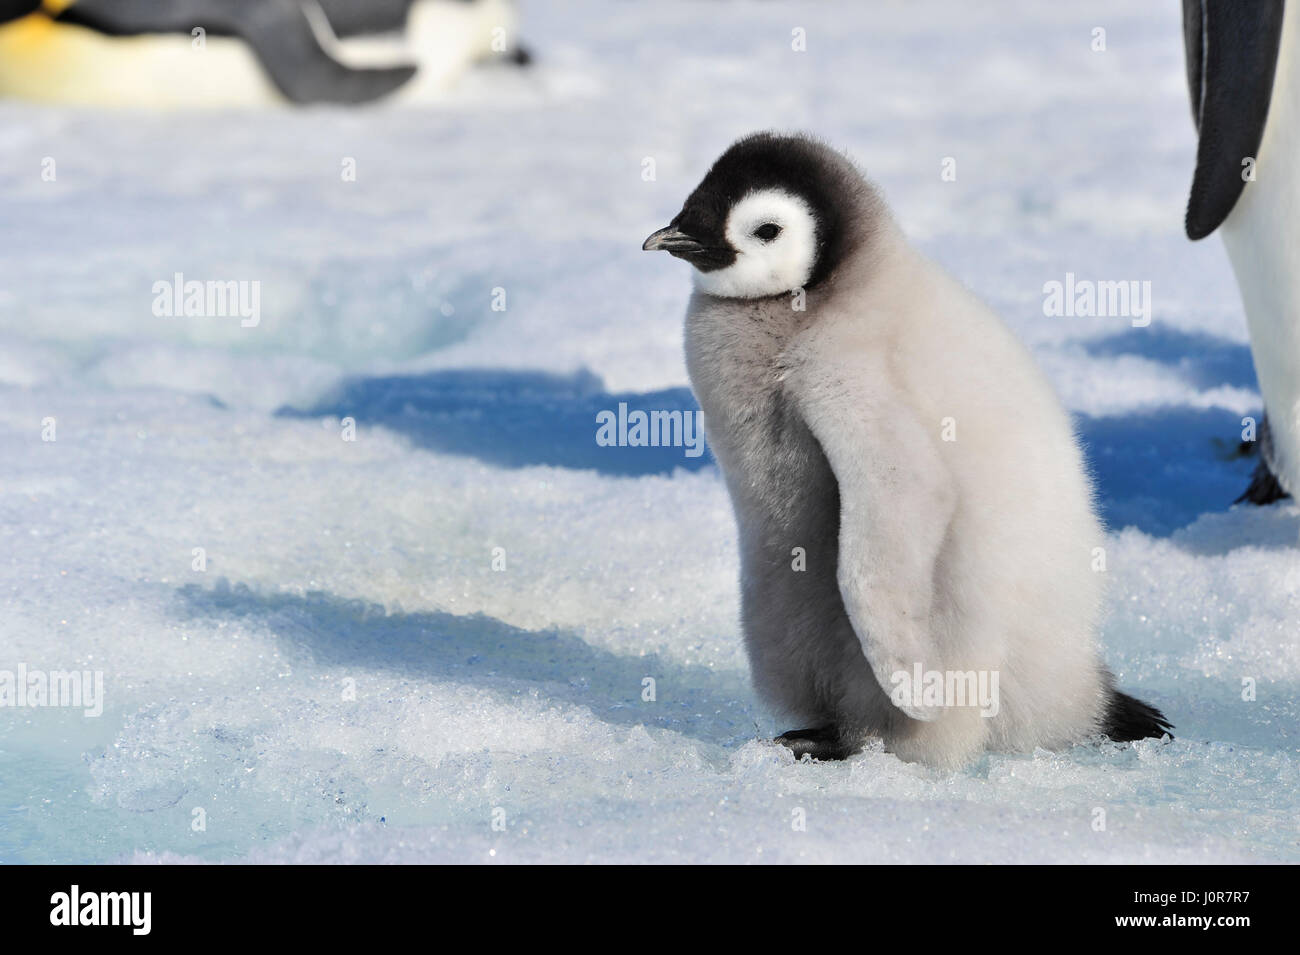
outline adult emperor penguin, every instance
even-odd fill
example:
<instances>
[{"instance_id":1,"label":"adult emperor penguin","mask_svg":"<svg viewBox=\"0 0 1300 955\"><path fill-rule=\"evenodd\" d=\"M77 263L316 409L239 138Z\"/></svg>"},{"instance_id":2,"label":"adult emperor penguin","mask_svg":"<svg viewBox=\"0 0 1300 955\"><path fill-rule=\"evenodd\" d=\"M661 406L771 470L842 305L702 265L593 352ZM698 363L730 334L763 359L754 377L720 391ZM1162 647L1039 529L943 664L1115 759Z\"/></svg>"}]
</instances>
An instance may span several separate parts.
<instances>
[{"instance_id":1,"label":"adult emperor penguin","mask_svg":"<svg viewBox=\"0 0 1300 955\"><path fill-rule=\"evenodd\" d=\"M379 100L418 102L434 98L477 60L502 55L522 59L513 35L516 22L512 0L0 0L0 94L39 101L101 106L186 107L227 107L322 103L358 104Z\"/></svg>"},{"instance_id":2,"label":"adult emperor penguin","mask_svg":"<svg viewBox=\"0 0 1300 955\"><path fill-rule=\"evenodd\" d=\"M695 288L686 317L686 355L691 384L703 409L708 440L725 476L739 528L743 629L755 687L766 703L806 728L779 737L797 755L843 759L876 734L901 758L957 768L982 751L1062 747L1103 733L1118 741L1161 736L1170 726L1158 711L1116 690L1095 642L1104 578L1093 569L1104 538L1070 420L1025 348L972 294L909 245L876 190L844 156L808 137L758 133L736 142L718 159L669 226L650 235L642 248L665 250L694 266Z\"/></svg>"},{"instance_id":3,"label":"adult emperor penguin","mask_svg":"<svg viewBox=\"0 0 1300 955\"><path fill-rule=\"evenodd\" d=\"M1187 236L1196 241L1220 228L1243 300L1255 368L1266 412L1258 433L1260 460L1249 487L1239 499L1265 505L1300 489L1300 172L1295 163L1300 151L1300 3L1269 0L1245 3L1226 0L1183 0L1186 65L1193 115L1199 134L1197 160L1185 221Z\"/></svg>"}]
</instances>

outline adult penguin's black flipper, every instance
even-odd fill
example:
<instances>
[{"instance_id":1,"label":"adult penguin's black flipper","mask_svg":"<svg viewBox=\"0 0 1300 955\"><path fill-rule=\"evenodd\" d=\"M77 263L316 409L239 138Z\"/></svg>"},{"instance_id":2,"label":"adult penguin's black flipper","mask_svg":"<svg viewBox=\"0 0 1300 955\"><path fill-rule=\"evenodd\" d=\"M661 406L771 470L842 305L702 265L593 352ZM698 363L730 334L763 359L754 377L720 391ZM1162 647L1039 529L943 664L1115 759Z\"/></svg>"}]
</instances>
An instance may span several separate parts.
<instances>
[{"instance_id":1,"label":"adult penguin's black flipper","mask_svg":"<svg viewBox=\"0 0 1300 955\"><path fill-rule=\"evenodd\" d=\"M78 0L60 14L59 20L79 24L109 35L136 35L150 33L189 33L198 26L213 36L238 36L246 42L273 83L288 100L301 104L326 102L348 104L370 102L398 89L414 75L416 68L410 64L371 68L352 68L336 60L322 44L333 39L332 30L316 0Z\"/></svg>"},{"instance_id":2,"label":"adult penguin's black flipper","mask_svg":"<svg viewBox=\"0 0 1300 955\"><path fill-rule=\"evenodd\" d=\"M406 29L410 10L415 0L318 0L320 6L326 14L335 35L343 39L357 36L388 33L392 34L401 33Z\"/></svg>"},{"instance_id":3,"label":"adult penguin's black flipper","mask_svg":"<svg viewBox=\"0 0 1300 955\"><path fill-rule=\"evenodd\" d=\"M1196 169L1191 187L1185 222L1188 237L1197 241L1216 230L1232 210L1245 185L1243 159L1256 157L1267 119L1282 29L1283 11L1282 0L1244 3L1233 0L1183 0L1183 21L1188 83L1193 115L1199 134Z\"/></svg>"},{"instance_id":4,"label":"adult penguin's black flipper","mask_svg":"<svg viewBox=\"0 0 1300 955\"><path fill-rule=\"evenodd\" d=\"M324 14L313 0L269 0L257 5L257 12L238 32L254 50L272 80L287 98L297 103L328 102L350 104L369 102L394 91L408 81L417 71L414 65L366 68L352 68L336 61L322 46L317 32L330 30ZM313 26L312 16L318 18Z\"/></svg>"}]
</instances>

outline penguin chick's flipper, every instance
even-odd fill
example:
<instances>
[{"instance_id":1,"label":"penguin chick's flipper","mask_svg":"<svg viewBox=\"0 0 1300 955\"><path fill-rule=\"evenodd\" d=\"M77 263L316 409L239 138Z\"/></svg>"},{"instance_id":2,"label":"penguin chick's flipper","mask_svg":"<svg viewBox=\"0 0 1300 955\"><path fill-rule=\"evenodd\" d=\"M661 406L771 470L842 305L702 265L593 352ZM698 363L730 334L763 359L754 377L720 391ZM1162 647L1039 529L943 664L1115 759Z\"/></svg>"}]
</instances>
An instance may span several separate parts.
<instances>
[{"instance_id":1,"label":"penguin chick's flipper","mask_svg":"<svg viewBox=\"0 0 1300 955\"><path fill-rule=\"evenodd\" d=\"M882 391L880 386L894 377L885 355L865 350L854 340L853 326L829 325L793 359L819 369L818 376L798 380L796 399L836 478L841 499L837 583L849 619L876 680L896 707L908 716L928 723L942 714L918 699L891 694L899 673L911 673L918 664L924 670L947 670L941 649L929 628L936 565L956 506L955 484L927 429L913 411ZM872 453L872 449L890 449L890 458ZM851 416L843 413L846 406L856 410Z\"/></svg>"},{"instance_id":2,"label":"penguin chick's flipper","mask_svg":"<svg viewBox=\"0 0 1300 955\"><path fill-rule=\"evenodd\" d=\"M838 730L832 726L790 731L776 738L776 742L791 750L797 761L805 755L809 755L816 760L836 761L845 759L853 753L853 748L845 744Z\"/></svg>"},{"instance_id":3,"label":"penguin chick's flipper","mask_svg":"<svg viewBox=\"0 0 1300 955\"><path fill-rule=\"evenodd\" d=\"M1159 710L1135 698L1117 690L1113 690L1105 713L1103 731L1107 737L1116 742L1125 742L1148 738L1160 738L1167 735L1172 739L1172 725Z\"/></svg>"},{"instance_id":4,"label":"penguin chick's flipper","mask_svg":"<svg viewBox=\"0 0 1300 955\"><path fill-rule=\"evenodd\" d=\"M108 35L122 36L152 33L188 33L200 26L212 35L239 36L250 46L272 82L288 100L300 104L323 102L354 104L372 101L396 90L415 74L416 68L412 63L376 68L351 68L334 59L325 48L336 41L328 20L315 0L85 0L79 0L60 14L58 19L89 27Z\"/></svg>"}]
</instances>

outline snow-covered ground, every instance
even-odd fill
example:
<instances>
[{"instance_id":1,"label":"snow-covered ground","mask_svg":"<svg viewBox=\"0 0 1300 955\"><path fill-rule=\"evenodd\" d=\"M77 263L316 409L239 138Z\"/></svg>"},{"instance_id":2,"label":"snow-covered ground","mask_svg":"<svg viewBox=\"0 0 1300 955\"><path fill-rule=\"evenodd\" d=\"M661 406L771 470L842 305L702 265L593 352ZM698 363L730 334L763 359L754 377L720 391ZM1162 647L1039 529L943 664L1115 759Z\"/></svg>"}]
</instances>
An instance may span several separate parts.
<instances>
[{"instance_id":1,"label":"snow-covered ground","mask_svg":"<svg viewBox=\"0 0 1300 955\"><path fill-rule=\"evenodd\" d=\"M0 667L102 671L103 716L56 708L0 709L0 861L776 861L995 862L1297 861L1300 857L1300 508L1230 509L1252 465L1229 455L1258 399L1234 283L1218 238L1190 245L1180 230L1194 147L1183 77L1178 2L609 3L529 0L522 9L535 70L483 69L433 109L115 115L0 104ZM732 137L760 127L808 129L849 150L880 183L913 238L998 309L1038 355L1081 425L1111 528L1106 656L1124 686L1160 706L1177 725L1177 741L986 757L962 773L937 773L871 749L842 764L801 764L763 739L782 729L753 697L739 635L734 524L716 468L677 449L596 448L595 410L691 406L680 349L687 266L639 251ZM260 282L261 319L155 317L154 282L184 277ZM1154 319L1045 317L1043 284L1078 279L1150 281ZM793 29L806 30L807 52L790 49Z\"/></svg>"}]
</instances>

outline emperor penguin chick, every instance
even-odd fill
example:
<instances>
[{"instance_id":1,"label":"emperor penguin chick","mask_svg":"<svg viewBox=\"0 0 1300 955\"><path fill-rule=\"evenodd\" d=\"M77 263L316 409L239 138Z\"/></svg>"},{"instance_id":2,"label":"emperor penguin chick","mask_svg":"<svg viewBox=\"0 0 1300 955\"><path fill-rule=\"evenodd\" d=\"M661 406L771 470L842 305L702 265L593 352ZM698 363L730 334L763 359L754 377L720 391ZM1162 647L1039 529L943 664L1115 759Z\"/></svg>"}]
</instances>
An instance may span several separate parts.
<instances>
[{"instance_id":1,"label":"emperor penguin chick","mask_svg":"<svg viewBox=\"0 0 1300 955\"><path fill-rule=\"evenodd\" d=\"M875 189L844 156L808 137L758 133L736 142L719 158L670 224L644 241L694 265L695 287L686 318L686 355L691 384L703 410L706 432L729 489L739 530L743 631L756 690L767 704L805 728L779 737L797 755L843 759L874 734L902 759L958 768L983 751L1063 747L1101 733L1119 741L1162 736L1170 726L1158 711L1116 690L1095 641L1104 577L1093 568L1104 539L1071 421L1027 351L989 308L908 244Z\"/></svg>"}]
</instances>

